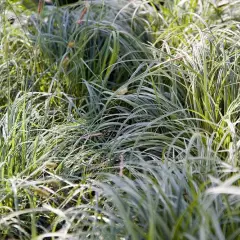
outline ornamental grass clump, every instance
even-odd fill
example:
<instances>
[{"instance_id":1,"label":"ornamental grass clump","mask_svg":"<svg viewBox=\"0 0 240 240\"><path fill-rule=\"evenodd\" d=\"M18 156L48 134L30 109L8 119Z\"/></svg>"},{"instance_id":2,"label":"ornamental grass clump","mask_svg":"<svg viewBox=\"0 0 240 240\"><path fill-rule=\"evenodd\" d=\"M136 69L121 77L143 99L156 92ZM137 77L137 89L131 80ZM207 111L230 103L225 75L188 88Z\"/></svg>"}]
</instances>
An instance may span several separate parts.
<instances>
[{"instance_id":1,"label":"ornamental grass clump","mask_svg":"<svg viewBox=\"0 0 240 240\"><path fill-rule=\"evenodd\" d=\"M53 8L44 19L32 18L33 31L32 36L44 54L44 56L52 61L58 63L58 77L61 84L68 92L77 96L84 94L82 81L94 82L111 89L115 89L123 83L130 77L132 73L144 59L151 58L151 53L145 43L152 40L150 17L157 16L156 11L149 5L140 1L131 2L123 1L120 5L119 1L105 1L107 2L98 1L88 2L80 2L68 7L58 8Z\"/></svg>"}]
</instances>

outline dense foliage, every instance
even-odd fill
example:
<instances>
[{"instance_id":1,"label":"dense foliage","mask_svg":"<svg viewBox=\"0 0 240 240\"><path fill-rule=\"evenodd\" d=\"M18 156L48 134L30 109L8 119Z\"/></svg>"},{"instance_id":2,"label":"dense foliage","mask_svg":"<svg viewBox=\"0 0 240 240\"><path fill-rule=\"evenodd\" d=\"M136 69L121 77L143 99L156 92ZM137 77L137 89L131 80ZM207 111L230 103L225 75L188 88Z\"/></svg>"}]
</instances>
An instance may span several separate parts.
<instances>
[{"instance_id":1,"label":"dense foliage","mask_svg":"<svg viewBox=\"0 0 240 240\"><path fill-rule=\"evenodd\" d=\"M240 239L240 177L239 172L240 124L240 41L238 12L240 5L239 1L195 0L184 1L106 0L82 1L64 6L43 6L26 1L21 2L5 0L0 3L0 204L0 239L61 239L158 240L174 239L229 240Z\"/></svg>"}]
</instances>

